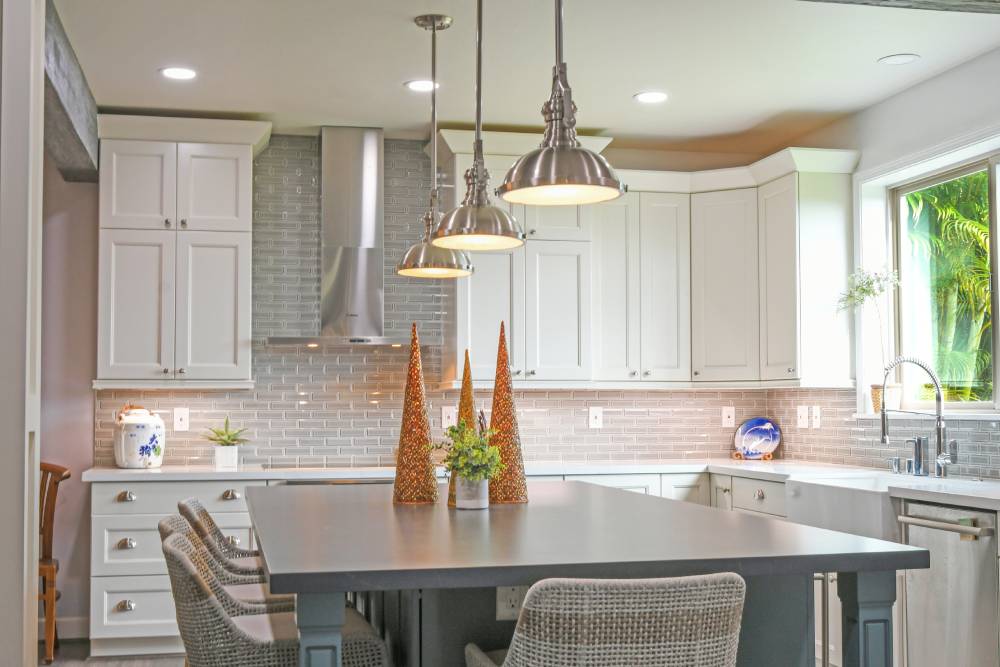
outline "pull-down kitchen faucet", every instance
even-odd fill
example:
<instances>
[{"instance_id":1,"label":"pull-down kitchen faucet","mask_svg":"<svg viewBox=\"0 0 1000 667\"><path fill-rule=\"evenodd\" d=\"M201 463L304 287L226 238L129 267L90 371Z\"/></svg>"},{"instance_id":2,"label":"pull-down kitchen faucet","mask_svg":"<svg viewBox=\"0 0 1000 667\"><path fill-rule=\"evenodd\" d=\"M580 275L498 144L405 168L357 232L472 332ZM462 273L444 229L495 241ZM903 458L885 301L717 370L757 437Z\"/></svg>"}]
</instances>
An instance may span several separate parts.
<instances>
[{"instance_id":1,"label":"pull-down kitchen faucet","mask_svg":"<svg viewBox=\"0 0 1000 667\"><path fill-rule=\"evenodd\" d=\"M883 445L889 445L889 435L887 411L885 401L887 380L891 372L900 365L906 363L916 365L922 369L931 377L935 390L935 406L936 412L935 435L936 452L935 465L935 477L947 477L947 466L957 463L957 440L948 441L946 427L943 417L943 395L939 378L929 365L917 358L900 356L889 363L885 368L882 386L881 405L881 441Z\"/></svg>"}]
</instances>

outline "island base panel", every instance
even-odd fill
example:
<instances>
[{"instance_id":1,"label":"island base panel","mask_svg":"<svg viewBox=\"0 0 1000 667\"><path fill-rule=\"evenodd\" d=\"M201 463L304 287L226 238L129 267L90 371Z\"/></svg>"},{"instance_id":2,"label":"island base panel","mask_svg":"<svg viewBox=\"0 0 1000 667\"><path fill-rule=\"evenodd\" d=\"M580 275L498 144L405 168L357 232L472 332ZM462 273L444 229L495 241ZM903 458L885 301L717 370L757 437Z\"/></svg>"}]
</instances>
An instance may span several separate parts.
<instances>
[{"instance_id":1,"label":"island base panel","mask_svg":"<svg viewBox=\"0 0 1000 667\"><path fill-rule=\"evenodd\" d=\"M299 667L342 667L342 629L345 619L345 593L302 593L297 596L296 605L296 621L299 631Z\"/></svg>"},{"instance_id":2,"label":"island base panel","mask_svg":"<svg viewBox=\"0 0 1000 667\"><path fill-rule=\"evenodd\" d=\"M843 667L893 667L893 627L892 610L896 597L896 572L847 572L838 574L838 592L842 606Z\"/></svg>"}]
</instances>

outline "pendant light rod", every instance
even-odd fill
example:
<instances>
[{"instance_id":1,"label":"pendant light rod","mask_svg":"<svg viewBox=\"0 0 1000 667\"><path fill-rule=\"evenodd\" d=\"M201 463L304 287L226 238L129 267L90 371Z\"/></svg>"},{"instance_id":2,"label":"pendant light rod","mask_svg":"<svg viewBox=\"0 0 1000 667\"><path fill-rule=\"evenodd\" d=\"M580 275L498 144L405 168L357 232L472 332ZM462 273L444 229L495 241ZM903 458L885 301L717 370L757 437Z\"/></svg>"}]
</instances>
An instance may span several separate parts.
<instances>
[{"instance_id":1,"label":"pendant light rod","mask_svg":"<svg viewBox=\"0 0 1000 667\"><path fill-rule=\"evenodd\" d=\"M564 64L563 49L563 0L555 0L555 62L557 69Z\"/></svg>"},{"instance_id":2,"label":"pendant light rod","mask_svg":"<svg viewBox=\"0 0 1000 667\"><path fill-rule=\"evenodd\" d=\"M475 140L476 144L475 149L480 151L482 136L482 53L483 31L483 0L477 0L476 48L476 67L475 90L476 101L475 106Z\"/></svg>"},{"instance_id":3,"label":"pendant light rod","mask_svg":"<svg viewBox=\"0 0 1000 667\"><path fill-rule=\"evenodd\" d=\"M432 215L428 217L427 221L425 238L429 241L433 230L432 226L436 221L438 209L437 139L437 115L436 92L438 84L437 79L437 22L431 22L431 42L432 46L431 63L431 78L432 82L431 93L431 116L432 150L431 154L432 182L430 194L430 207Z\"/></svg>"}]
</instances>

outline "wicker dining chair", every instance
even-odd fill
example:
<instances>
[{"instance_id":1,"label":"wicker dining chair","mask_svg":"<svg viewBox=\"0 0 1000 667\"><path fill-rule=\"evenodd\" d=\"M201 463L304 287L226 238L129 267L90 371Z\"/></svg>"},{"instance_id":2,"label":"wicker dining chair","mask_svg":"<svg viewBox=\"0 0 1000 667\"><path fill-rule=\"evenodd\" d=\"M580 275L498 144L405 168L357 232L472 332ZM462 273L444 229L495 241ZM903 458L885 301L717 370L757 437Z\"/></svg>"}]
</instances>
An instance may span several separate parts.
<instances>
[{"instance_id":1,"label":"wicker dining chair","mask_svg":"<svg viewBox=\"0 0 1000 667\"><path fill-rule=\"evenodd\" d=\"M262 569L254 572L234 572L218 562L186 519L178 515L171 515L161 520L158 525L161 540L165 540L172 535L177 534L186 538L186 543L179 543L184 549L189 558L216 594L221 587L230 597L260 608L257 613L294 611L294 595L271 595L267 587L265 574ZM233 610L227 610L232 615L237 615Z\"/></svg>"},{"instance_id":2,"label":"wicker dining chair","mask_svg":"<svg viewBox=\"0 0 1000 667\"><path fill-rule=\"evenodd\" d=\"M228 559L236 566L249 569L258 569L263 567L258 550L241 548L228 539L199 500L195 498L190 498L178 502L178 509L180 513L194 528L212 553L219 559Z\"/></svg>"},{"instance_id":3,"label":"wicker dining chair","mask_svg":"<svg viewBox=\"0 0 1000 667\"><path fill-rule=\"evenodd\" d=\"M213 589L188 555L189 540L181 534L173 534L165 539L162 546L170 580L181 638L185 647L187 664L191 667L297 667L299 653L297 629L294 614L290 612L261 614L250 611L250 606L229 596L224 590ZM355 610L347 607L342 632L343 667L388 667L390 663L386 644ZM232 615L229 610L237 611L238 615Z\"/></svg>"},{"instance_id":4,"label":"wicker dining chair","mask_svg":"<svg viewBox=\"0 0 1000 667\"><path fill-rule=\"evenodd\" d=\"M59 485L71 477L70 469L55 464L42 462L40 466L39 505L39 566L38 575L40 579L38 598L43 603L44 617L44 661L47 665L53 662L55 649L59 646L57 627L56 603L60 596L56 581L60 563L53 556L53 536L56 504Z\"/></svg>"},{"instance_id":5,"label":"wicker dining chair","mask_svg":"<svg viewBox=\"0 0 1000 667\"><path fill-rule=\"evenodd\" d=\"M734 572L678 578L626 580L549 579L537 583L528 590L509 650L485 653L474 644L466 645L466 667L596 667L619 666L668 667L734 667L736 660L745 592L745 581Z\"/></svg>"}]
</instances>

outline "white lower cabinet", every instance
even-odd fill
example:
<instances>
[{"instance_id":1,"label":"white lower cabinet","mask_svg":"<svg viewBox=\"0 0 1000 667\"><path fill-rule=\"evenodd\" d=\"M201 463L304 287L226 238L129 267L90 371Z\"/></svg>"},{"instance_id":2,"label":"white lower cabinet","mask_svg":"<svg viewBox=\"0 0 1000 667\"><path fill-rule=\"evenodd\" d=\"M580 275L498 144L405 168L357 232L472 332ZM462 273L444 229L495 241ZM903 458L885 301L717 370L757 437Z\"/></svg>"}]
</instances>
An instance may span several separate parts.
<instances>
[{"instance_id":1,"label":"white lower cabinet","mask_svg":"<svg viewBox=\"0 0 1000 667\"><path fill-rule=\"evenodd\" d=\"M671 473L669 474L634 474L568 475L564 478L568 481L581 481L630 491L647 495L651 495L704 505L710 505L709 477L708 473Z\"/></svg>"},{"instance_id":2,"label":"white lower cabinet","mask_svg":"<svg viewBox=\"0 0 1000 667\"><path fill-rule=\"evenodd\" d=\"M661 496L661 474L625 474L619 475L611 474L609 475L565 475L565 481L578 481L625 490L647 495Z\"/></svg>"},{"instance_id":3,"label":"white lower cabinet","mask_svg":"<svg viewBox=\"0 0 1000 667\"><path fill-rule=\"evenodd\" d=\"M718 509L733 510L732 497L732 476L713 473L710 476L710 490L711 506Z\"/></svg>"}]
</instances>

